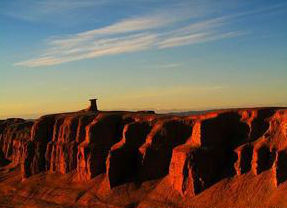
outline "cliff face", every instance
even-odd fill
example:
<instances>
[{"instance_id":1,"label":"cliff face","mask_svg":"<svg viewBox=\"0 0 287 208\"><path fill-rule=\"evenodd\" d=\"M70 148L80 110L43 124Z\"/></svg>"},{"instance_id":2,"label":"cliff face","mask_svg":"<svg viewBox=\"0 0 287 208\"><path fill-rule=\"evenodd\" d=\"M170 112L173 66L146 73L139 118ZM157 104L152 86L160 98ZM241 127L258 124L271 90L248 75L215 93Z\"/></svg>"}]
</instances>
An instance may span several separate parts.
<instances>
[{"instance_id":1,"label":"cliff face","mask_svg":"<svg viewBox=\"0 0 287 208\"><path fill-rule=\"evenodd\" d=\"M14 118L16 119L9 119L2 121L0 121L0 153L0 166L5 165L11 162L15 165L19 164L21 160L24 156L24 153L28 142L30 138L30 134L33 123L32 121L26 121L23 119Z\"/></svg>"},{"instance_id":2,"label":"cliff face","mask_svg":"<svg viewBox=\"0 0 287 208\"><path fill-rule=\"evenodd\" d=\"M283 201L276 194L270 202L267 192L287 194L287 110L276 108L258 108L218 111L197 115L183 116L159 115L148 112L96 112L82 111L73 113L46 115L34 121L26 121L22 119L10 119L0 121L0 166L0 188L4 172L19 171L20 182L16 185L9 182L9 187L14 187L14 192L8 193L17 201L31 195L33 180L40 176L46 178L39 181L46 189L40 194L33 193L33 198L63 206L88 206L92 205L116 207L182 207L189 206L198 207L219 206L218 201L228 200L223 196L217 201L208 193L215 189L220 192L228 194L232 192L226 187L250 187L243 182L260 180L264 187L252 198L245 199L246 203L263 206L287 204L287 200ZM47 192L51 194L64 188L56 183L53 188L41 181L46 181L55 175L59 175L59 183L70 182L71 186L61 193L61 200L54 195L46 196ZM226 201L227 205L244 205L240 193L232 203ZM81 189L77 189L79 184L86 184ZM42 201L38 207L44 207ZM65 200L68 196L73 198ZM258 202L259 197L264 198ZM73 195L74 191L78 194Z\"/></svg>"}]
</instances>

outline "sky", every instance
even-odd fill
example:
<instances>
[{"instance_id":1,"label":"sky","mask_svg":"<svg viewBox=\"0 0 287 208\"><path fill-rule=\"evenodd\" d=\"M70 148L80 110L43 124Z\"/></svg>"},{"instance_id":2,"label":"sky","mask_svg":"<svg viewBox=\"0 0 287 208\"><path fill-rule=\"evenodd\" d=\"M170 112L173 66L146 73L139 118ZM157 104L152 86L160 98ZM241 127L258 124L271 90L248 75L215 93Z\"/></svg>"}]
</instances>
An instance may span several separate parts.
<instances>
[{"instance_id":1,"label":"sky","mask_svg":"<svg viewBox=\"0 0 287 208\"><path fill-rule=\"evenodd\" d=\"M281 0L154 0L0 0L0 118L14 117L35 118L44 114L79 110L88 107L88 99L98 97L98 107L102 110L154 110L158 112L200 110L222 108L273 106L287 106L287 1Z\"/></svg>"}]
</instances>

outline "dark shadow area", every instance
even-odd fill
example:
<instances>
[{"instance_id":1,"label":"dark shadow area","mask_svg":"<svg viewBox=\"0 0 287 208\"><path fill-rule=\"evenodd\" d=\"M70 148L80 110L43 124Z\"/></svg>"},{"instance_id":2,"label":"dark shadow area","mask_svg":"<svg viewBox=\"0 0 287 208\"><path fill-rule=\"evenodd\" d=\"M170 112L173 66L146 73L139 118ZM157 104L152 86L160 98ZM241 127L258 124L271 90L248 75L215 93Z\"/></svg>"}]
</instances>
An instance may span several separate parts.
<instances>
[{"instance_id":1,"label":"dark shadow area","mask_svg":"<svg viewBox=\"0 0 287 208\"><path fill-rule=\"evenodd\" d=\"M0 150L0 167L2 167L7 165L12 161L7 160L5 157L4 152L3 154L2 150Z\"/></svg>"},{"instance_id":2,"label":"dark shadow area","mask_svg":"<svg viewBox=\"0 0 287 208\"><path fill-rule=\"evenodd\" d=\"M151 126L146 122L136 122L129 124L126 128L125 135L125 143L110 152L109 159L109 164L108 175L111 187L123 184L129 182L136 181L136 177L137 177L141 162L140 161L140 155L138 149L145 141L147 135L151 129Z\"/></svg>"},{"instance_id":3,"label":"dark shadow area","mask_svg":"<svg viewBox=\"0 0 287 208\"><path fill-rule=\"evenodd\" d=\"M242 150L241 153L240 166L241 170L241 174L243 174L249 172L251 169L251 165L253 153L253 147L250 145L245 145Z\"/></svg>"},{"instance_id":4,"label":"dark shadow area","mask_svg":"<svg viewBox=\"0 0 287 208\"><path fill-rule=\"evenodd\" d=\"M89 132L90 143L88 147L85 147L85 152L89 152L90 156L90 165L91 177L95 177L97 175L106 172L106 159L108 155L110 148L116 143L120 140L123 128L122 119L121 115L107 115L99 120L98 122L91 126Z\"/></svg>"},{"instance_id":5,"label":"dark shadow area","mask_svg":"<svg viewBox=\"0 0 287 208\"><path fill-rule=\"evenodd\" d=\"M269 122L265 120L275 113L275 109L269 108L265 108L267 109L262 109L258 110L258 114L256 118L252 121L251 126L251 131L250 138L252 141L257 139L262 136L267 131L269 127Z\"/></svg>"},{"instance_id":6,"label":"dark shadow area","mask_svg":"<svg viewBox=\"0 0 287 208\"><path fill-rule=\"evenodd\" d=\"M287 155L286 151L282 151L278 152L277 166L276 169L276 176L278 185L286 181L287 179Z\"/></svg>"},{"instance_id":7,"label":"dark shadow area","mask_svg":"<svg viewBox=\"0 0 287 208\"><path fill-rule=\"evenodd\" d=\"M261 174L260 173L267 170L271 168L275 159L276 154L275 151L270 152L269 148L265 146L261 146L257 151L257 174Z\"/></svg>"},{"instance_id":8,"label":"dark shadow area","mask_svg":"<svg viewBox=\"0 0 287 208\"><path fill-rule=\"evenodd\" d=\"M248 140L249 130L250 132L249 126L245 123L241 122L241 117L238 113L234 112L227 112L219 115L215 118L206 120L202 122L201 130L202 142L202 146L208 148L215 148L219 155L214 157L219 157L217 164L218 168L213 172L214 178L214 182L218 181L225 177L233 176L235 173L234 164L237 160L237 156L234 152L234 149Z\"/></svg>"},{"instance_id":9,"label":"dark shadow area","mask_svg":"<svg viewBox=\"0 0 287 208\"><path fill-rule=\"evenodd\" d=\"M173 120L165 123L163 125L158 131L152 139L152 143L146 150L143 160L142 166L139 173L139 181L143 182L144 181L156 179L166 176L168 174L170 161L171 161L172 153L173 148L181 144L184 144L191 135L192 131L192 126L188 125L183 121L179 121Z\"/></svg>"}]
</instances>

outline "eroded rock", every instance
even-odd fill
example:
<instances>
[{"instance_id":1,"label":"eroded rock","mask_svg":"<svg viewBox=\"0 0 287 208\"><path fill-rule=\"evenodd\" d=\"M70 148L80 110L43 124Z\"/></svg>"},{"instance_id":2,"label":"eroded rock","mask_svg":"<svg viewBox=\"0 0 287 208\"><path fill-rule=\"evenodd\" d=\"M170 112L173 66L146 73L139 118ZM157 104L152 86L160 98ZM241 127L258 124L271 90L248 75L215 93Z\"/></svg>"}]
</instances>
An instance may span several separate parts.
<instances>
[{"instance_id":1,"label":"eroded rock","mask_svg":"<svg viewBox=\"0 0 287 208\"><path fill-rule=\"evenodd\" d=\"M161 121L161 120L154 124L152 129L148 135L144 144L139 148L142 159L142 163L140 173L140 179L141 181L156 179L164 176L168 174L169 166L172 154L172 149L177 146L184 143L191 136L192 130L192 124L188 121L173 119L171 120Z\"/></svg>"},{"instance_id":2,"label":"eroded rock","mask_svg":"<svg viewBox=\"0 0 287 208\"><path fill-rule=\"evenodd\" d=\"M27 180L30 176L40 174L54 174L63 175L71 181L78 180L82 183L88 183L94 180L101 181L98 189L93 192L97 198L100 191L105 190L101 197L115 199L115 194L120 195L128 183L129 190L144 189L151 183L161 185L162 178L165 184L162 192L157 192L159 199L163 196L170 199L174 193L185 199L192 199L196 195L210 189L223 179L239 180L244 177L255 178L251 180L270 180L273 189L284 187L287 178L286 171L287 125L287 111L283 109L269 108L255 109L224 110L189 116L159 115L152 112L120 112L82 111L71 113L49 115L41 117L34 122L21 119L10 119L0 121L0 165L13 164L12 169L21 163L23 177ZM166 187L170 189L170 193L166 193ZM132 195L126 198L137 198Z\"/></svg>"},{"instance_id":3,"label":"eroded rock","mask_svg":"<svg viewBox=\"0 0 287 208\"><path fill-rule=\"evenodd\" d=\"M112 147L107 160L107 174L111 188L118 185L136 180L139 174L139 170L141 165L141 158L138 149L145 141L147 135L151 129L149 122L134 122L129 124L126 124L123 130L123 136L120 142L119 142Z\"/></svg>"},{"instance_id":4,"label":"eroded rock","mask_svg":"<svg viewBox=\"0 0 287 208\"><path fill-rule=\"evenodd\" d=\"M112 146L120 140L122 132L123 126L122 120L122 116L117 114L113 114L109 115L99 114L86 128L86 136L84 141L78 146L77 165L77 170L79 174L79 179L87 180L92 178L101 173L104 173L106 169L106 160L109 151Z\"/></svg>"}]
</instances>

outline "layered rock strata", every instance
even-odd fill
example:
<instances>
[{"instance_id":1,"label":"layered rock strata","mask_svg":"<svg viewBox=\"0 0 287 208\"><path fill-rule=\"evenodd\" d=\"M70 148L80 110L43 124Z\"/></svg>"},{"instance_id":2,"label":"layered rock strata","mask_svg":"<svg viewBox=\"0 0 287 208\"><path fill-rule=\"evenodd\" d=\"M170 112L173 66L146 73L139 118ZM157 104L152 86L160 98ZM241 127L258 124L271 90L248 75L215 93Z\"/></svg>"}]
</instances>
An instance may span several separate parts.
<instances>
[{"instance_id":1,"label":"layered rock strata","mask_svg":"<svg viewBox=\"0 0 287 208\"><path fill-rule=\"evenodd\" d=\"M133 183L139 186L144 182L166 178L172 189L183 197L193 197L225 178L231 178L249 173L257 176L269 169L272 173L271 181L277 187L287 180L287 110L276 108L256 108L249 109L225 110L186 116L164 115L158 115L151 112L120 112L82 111L71 113L47 115L33 121L28 121L21 119L9 119L0 121L0 162L2 166L9 164L20 166L23 180L40 173L49 174L53 173L64 174L74 173L73 180L78 181L89 181L103 173L109 190L127 183Z\"/></svg>"}]
</instances>

